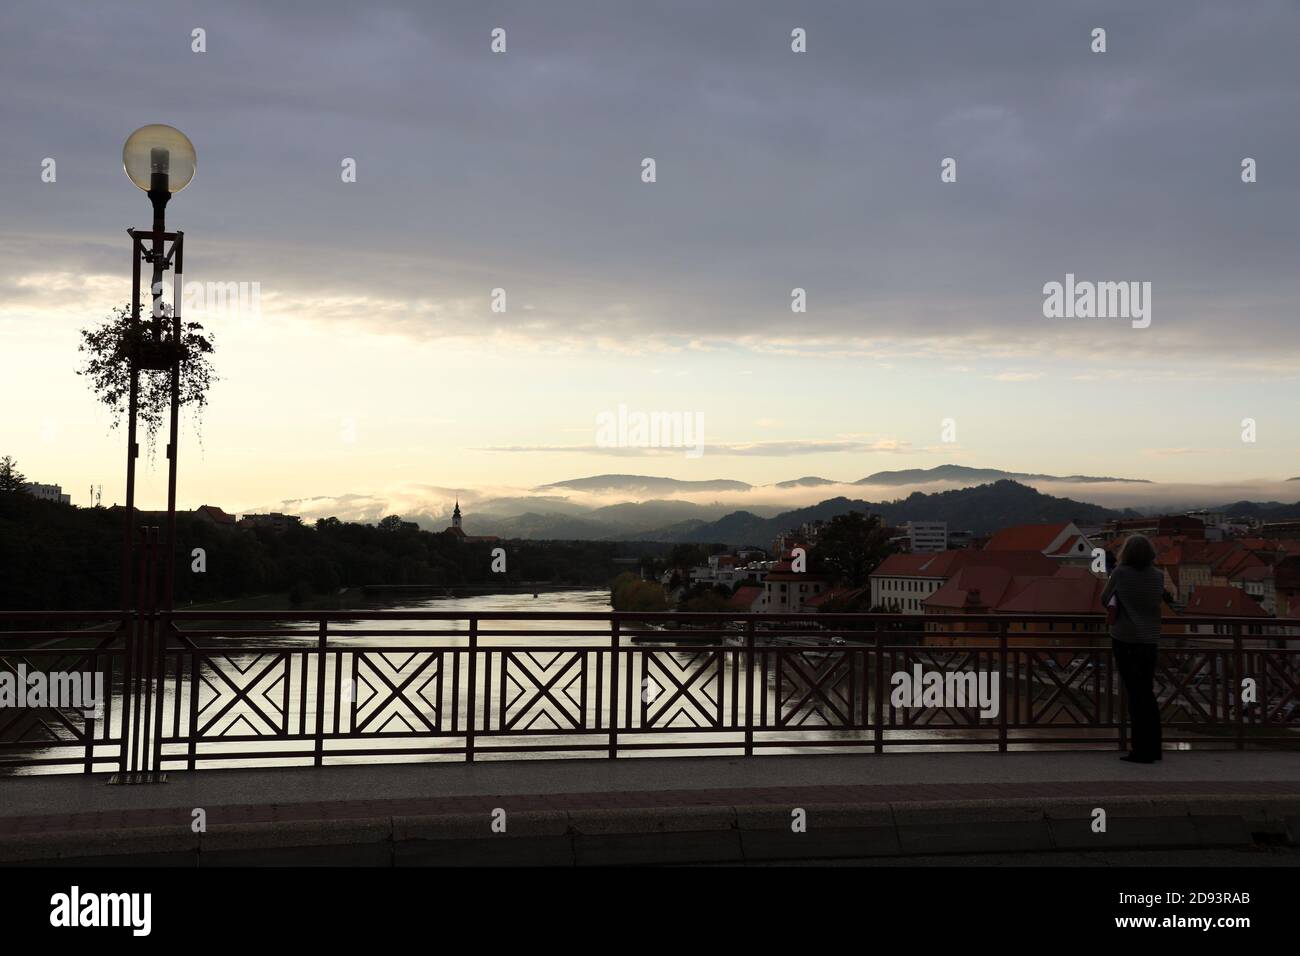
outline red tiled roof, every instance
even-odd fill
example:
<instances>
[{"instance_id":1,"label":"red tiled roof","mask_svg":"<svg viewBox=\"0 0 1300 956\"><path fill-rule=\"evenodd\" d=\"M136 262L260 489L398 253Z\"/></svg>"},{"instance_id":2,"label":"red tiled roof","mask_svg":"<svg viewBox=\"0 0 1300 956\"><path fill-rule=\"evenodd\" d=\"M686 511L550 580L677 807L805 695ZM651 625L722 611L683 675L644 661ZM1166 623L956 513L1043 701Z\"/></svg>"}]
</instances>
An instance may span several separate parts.
<instances>
[{"instance_id":1,"label":"red tiled roof","mask_svg":"<svg viewBox=\"0 0 1300 956\"><path fill-rule=\"evenodd\" d=\"M990 552L986 550L959 549L933 553L899 554L888 556L870 577L913 577L945 579L968 567L998 567L1014 574L1053 574L1060 564L1037 550Z\"/></svg>"},{"instance_id":2,"label":"red tiled roof","mask_svg":"<svg viewBox=\"0 0 1300 956\"><path fill-rule=\"evenodd\" d=\"M1100 596L1106 582L1086 569L1055 565L1051 574L1013 574L996 567L974 567L963 569L922 603L927 608L959 609L967 606L973 592L978 591L979 603L993 613L1018 614L1091 614L1101 611ZM1162 617L1176 617L1175 611L1162 604Z\"/></svg>"},{"instance_id":3,"label":"red tiled roof","mask_svg":"<svg viewBox=\"0 0 1300 956\"><path fill-rule=\"evenodd\" d=\"M742 612L752 610L754 605L762 595L764 589L758 585L742 585L737 587L735 591L727 601L727 606L731 609Z\"/></svg>"},{"instance_id":4,"label":"red tiled roof","mask_svg":"<svg viewBox=\"0 0 1300 956\"><path fill-rule=\"evenodd\" d=\"M869 593L870 587L860 587L856 588L837 588L828 590L804 601L804 606L820 610L823 606L832 601L843 599L846 603L850 603L864 595Z\"/></svg>"},{"instance_id":5,"label":"red tiled roof","mask_svg":"<svg viewBox=\"0 0 1300 956\"><path fill-rule=\"evenodd\" d=\"M1230 578L1248 568L1265 566L1265 562L1248 550L1238 550L1227 555L1214 567L1214 573Z\"/></svg>"},{"instance_id":6,"label":"red tiled roof","mask_svg":"<svg viewBox=\"0 0 1300 956\"><path fill-rule=\"evenodd\" d=\"M770 572L765 576L764 581L823 581L827 579L825 575L805 571L797 572L793 570L793 556L792 552L783 556L781 560L775 563Z\"/></svg>"},{"instance_id":7,"label":"red tiled roof","mask_svg":"<svg viewBox=\"0 0 1300 956\"><path fill-rule=\"evenodd\" d=\"M979 604L990 608L996 606L1012 586L1014 578L1013 574L1004 568L992 566L975 566L962 569L922 602L925 608L964 608L974 593L978 592Z\"/></svg>"},{"instance_id":8,"label":"red tiled roof","mask_svg":"<svg viewBox=\"0 0 1300 956\"><path fill-rule=\"evenodd\" d=\"M1069 525L1069 521L1063 523L1023 525L1002 529L994 533L983 549L987 551L1030 550L1044 551Z\"/></svg>"},{"instance_id":9,"label":"red tiled roof","mask_svg":"<svg viewBox=\"0 0 1300 956\"><path fill-rule=\"evenodd\" d=\"M1183 564L1203 565L1212 567L1236 550L1236 543L1231 541L1209 542L1189 542L1185 544L1183 551Z\"/></svg>"},{"instance_id":10,"label":"red tiled roof","mask_svg":"<svg viewBox=\"0 0 1300 956\"><path fill-rule=\"evenodd\" d=\"M1272 551L1277 550L1282 541L1265 539L1260 537L1241 537L1236 539L1240 546L1248 549L1257 550Z\"/></svg>"},{"instance_id":11,"label":"red tiled roof","mask_svg":"<svg viewBox=\"0 0 1300 956\"><path fill-rule=\"evenodd\" d=\"M1213 586L1201 585L1194 588L1186 603L1186 614L1195 616L1265 617L1269 616L1258 603L1241 589L1229 586Z\"/></svg>"},{"instance_id":12,"label":"red tiled roof","mask_svg":"<svg viewBox=\"0 0 1300 956\"><path fill-rule=\"evenodd\" d=\"M1059 574L1048 577L1037 576L1023 580L1023 584L995 606L995 611L1002 613L1046 614L1088 614L1097 612L1101 608L1100 597L1104 584L1103 580L1080 569L1061 569L1084 571L1081 575Z\"/></svg>"},{"instance_id":13,"label":"red tiled roof","mask_svg":"<svg viewBox=\"0 0 1300 956\"><path fill-rule=\"evenodd\" d=\"M1273 566L1262 563L1258 565L1246 567L1238 571L1231 576L1230 580L1253 581L1262 581L1272 578L1274 573Z\"/></svg>"}]
</instances>

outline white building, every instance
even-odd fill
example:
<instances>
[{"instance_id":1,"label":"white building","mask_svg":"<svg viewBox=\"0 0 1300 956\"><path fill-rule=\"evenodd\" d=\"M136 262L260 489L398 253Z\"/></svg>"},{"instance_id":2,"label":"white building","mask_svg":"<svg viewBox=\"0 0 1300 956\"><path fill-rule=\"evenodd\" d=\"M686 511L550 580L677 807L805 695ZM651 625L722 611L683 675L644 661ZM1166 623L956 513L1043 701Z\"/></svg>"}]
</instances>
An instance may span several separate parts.
<instances>
[{"instance_id":1,"label":"white building","mask_svg":"<svg viewBox=\"0 0 1300 956\"><path fill-rule=\"evenodd\" d=\"M61 486L54 484L33 483L24 484L24 490L30 495L41 500L45 500L63 504L70 504L70 495L62 493Z\"/></svg>"},{"instance_id":2,"label":"white building","mask_svg":"<svg viewBox=\"0 0 1300 956\"><path fill-rule=\"evenodd\" d=\"M914 553L921 552L939 552L947 550L948 544L947 526L946 522L924 521L911 521L904 525L907 532L910 550Z\"/></svg>"}]
</instances>

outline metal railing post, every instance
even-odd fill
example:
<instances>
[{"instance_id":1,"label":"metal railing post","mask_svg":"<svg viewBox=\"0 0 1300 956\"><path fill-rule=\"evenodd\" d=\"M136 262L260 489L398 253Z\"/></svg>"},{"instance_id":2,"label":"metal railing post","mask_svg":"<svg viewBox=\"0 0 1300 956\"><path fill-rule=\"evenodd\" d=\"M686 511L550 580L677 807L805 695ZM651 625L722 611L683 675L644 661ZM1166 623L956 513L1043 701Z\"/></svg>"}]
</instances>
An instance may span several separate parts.
<instances>
[{"instance_id":1,"label":"metal railing post","mask_svg":"<svg viewBox=\"0 0 1300 956\"><path fill-rule=\"evenodd\" d=\"M745 648L744 652L745 666L745 712L746 716L745 725L745 757L753 756L754 726L754 666L755 632L754 623L752 618L746 621L745 630Z\"/></svg>"},{"instance_id":2,"label":"metal railing post","mask_svg":"<svg viewBox=\"0 0 1300 956\"><path fill-rule=\"evenodd\" d=\"M1008 748L1007 689L1008 661L1009 648L1007 631L1008 624L1004 621L1000 621L998 626L999 630L999 675L999 752L1006 752Z\"/></svg>"},{"instance_id":3,"label":"metal railing post","mask_svg":"<svg viewBox=\"0 0 1300 956\"><path fill-rule=\"evenodd\" d=\"M466 732L466 762L474 762L475 722L477 701L478 618L471 616L468 622L469 632L468 636L467 701Z\"/></svg>"},{"instance_id":4,"label":"metal railing post","mask_svg":"<svg viewBox=\"0 0 1300 956\"><path fill-rule=\"evenodd\" d=\"M194 770L196 765L197 745L199 731L198 717L199 682L201 663L201 659L196 650L191 649L190 654L191 669L190 678L189 734L187 769Z\"/></svg>"},{"instance_id":5,"label":"metal railing post","mask_svg":"<svg viewBox=\"0 0 1300 956\"><path fill-rule=\"evenodd\" d=\"M873 714L874 730L874 750L878 755L884 752L884 702L885 698L884 669L884 650L882 621L877 619L875 623L874 646L873 650L874 664L873 684L874 688Z\"/></svg>"},{"instance_id":6,"label":"metal railing post","mask_svg":"<svg viewBox=\"0 0 1300 956\"><path fill-rule=\"evenodd\" d=\"M84 726L85 740L86 744L83 762L83 772L87 774L91 773L93 769L94 743L97 721L93 715L84 719ZM89 669L93 679L98 669L98 654L92 653L89 659ZM104 697L111 696L111 667L105 683ZM97 703L98 707L102 709L107 708L107 701L101 698Z\"/></svg>"},{"instance_id":7,"label":"metal railing post","mask_svg":"<svg viewBox=\"0 0 1300 956\"><path fill-rule=\"evenodd\" d=\"M314 754L314 766L323 766L323 748L325 709L326 666L327 650L327 619L321 618L319 624L317 651L317 682L316 707L317 713Z\"/></svg>"},{"instance_id":8,"label":"metal railing post","mask_svg":"<svg viewBox=\"0 0 1300 956\"><path fill-rule=\"evenodd\" d=\"M1233 699L1235 703L1235 749L1242 750L1245 746L1244 704L1243 698L1244 656L1241 624L1233 624L1234 680Z\"/></svg>"},{"instance_id":9,"label":"metal railing post","mask_svg":"<svg viewBox=\"0 0 1300 956\"><path fill-rule=\"evenodd\" d=\"M610 714L608 740L608 757L612 759L616 758L618 741L618 724L620 689L620 674L619 621L611 618L611 629L610 636L612 657L610 670L611 676L611 688L609 696L610 708Z\"/></svg>"},{"instance_id":10,"label":"metal railing post","mask_svg":"<svg viewBox=\"0 0 1300 956\"><path fill-rule=\"evenodd\" d=\"M130 736L131 690L135 624L135 611L123 611L119 632L122 642L122 701L119 709L120 713L121 731L119 742L118 772L125 775L128 771L128 752ZM111 680L108 690L111 694Z\"/></svg>"}]
</instances>

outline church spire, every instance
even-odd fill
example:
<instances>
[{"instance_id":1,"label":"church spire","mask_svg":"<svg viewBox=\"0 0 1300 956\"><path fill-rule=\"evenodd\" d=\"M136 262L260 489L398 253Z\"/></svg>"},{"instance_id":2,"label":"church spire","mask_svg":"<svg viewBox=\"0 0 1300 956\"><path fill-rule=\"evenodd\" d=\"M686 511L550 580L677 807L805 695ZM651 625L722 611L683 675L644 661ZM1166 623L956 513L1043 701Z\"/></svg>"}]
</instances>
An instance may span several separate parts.
<instances>
[{"instance_id":1,"label":"church spire","mask_svg":"<svg viewBox=\"0 0 1300 956\"><path fill-rule=\"evenodd\" d=\"M462 524L462 516L459 507L458 499L457 497L452 519L454 529L455 528L460 528Z\"/></svg>"}]
</instances>

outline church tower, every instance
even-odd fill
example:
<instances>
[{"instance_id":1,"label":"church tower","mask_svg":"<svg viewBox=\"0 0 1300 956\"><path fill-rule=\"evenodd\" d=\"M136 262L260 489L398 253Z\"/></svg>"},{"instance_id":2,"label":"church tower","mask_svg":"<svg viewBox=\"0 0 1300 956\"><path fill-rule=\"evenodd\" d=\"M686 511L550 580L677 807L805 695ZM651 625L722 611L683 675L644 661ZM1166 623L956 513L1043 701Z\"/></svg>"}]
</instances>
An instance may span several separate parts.
<instances>
[{"instance_id":1,"label":"church tower","mask_svg":"<svg viewBox=\"0 0 1300 956\"><path fill-rule=\"evenodd\" d=\"M455 528L460 529L462 525L462 516L459 507L458 499L457 498L453 513L452 520L452 527Z\"/></svg>"}]
</instances>

